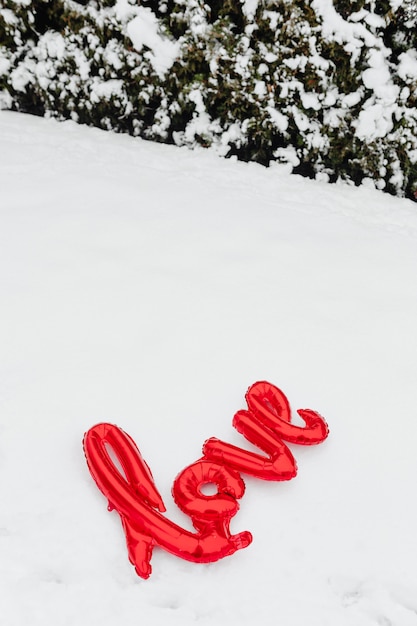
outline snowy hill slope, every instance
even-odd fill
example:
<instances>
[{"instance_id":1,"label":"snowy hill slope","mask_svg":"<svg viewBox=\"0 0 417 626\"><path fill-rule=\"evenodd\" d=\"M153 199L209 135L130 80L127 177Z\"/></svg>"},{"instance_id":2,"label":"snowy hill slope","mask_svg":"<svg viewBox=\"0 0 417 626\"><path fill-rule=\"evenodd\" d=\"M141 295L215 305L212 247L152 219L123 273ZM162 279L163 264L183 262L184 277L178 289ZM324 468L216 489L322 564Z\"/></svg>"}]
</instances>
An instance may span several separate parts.
<instances>
[{"instance_id":1,"label":"snowy hill slope","mask_svg":"<svg viewBox=\"0 0 417 626\"><path fill-rule=\"evenodd\" d=\"M414 205L371 190L321 184L288 175L284 169L220 160L212 154L153 144L84 127L0 112L0 572L1 625L10 626L71 626L152 624L225 626L280 623L286 626L417 626L416 526L417 298L417 213ZM134 438L153 473L171 519L189 529L189 520L176 509L169 492L176 473L200 456L202 442L212 435L249 449L247 442L231 427L233 414L243 407L247 386L265 378L286 392L293 409L312 407L326 417L332 433L323 445L311 448L291 446L298 463L298 477L287 483L265 483L245 476L246 492L232 526L233 533L249 529L255 538L250 547L212 565L192 564L155 549L151 579L143 582L129 565L120 519L106 510L106 501L87 472L81 444L84 432L98 421L117 423Z\"/></svg>"}]
</instances>

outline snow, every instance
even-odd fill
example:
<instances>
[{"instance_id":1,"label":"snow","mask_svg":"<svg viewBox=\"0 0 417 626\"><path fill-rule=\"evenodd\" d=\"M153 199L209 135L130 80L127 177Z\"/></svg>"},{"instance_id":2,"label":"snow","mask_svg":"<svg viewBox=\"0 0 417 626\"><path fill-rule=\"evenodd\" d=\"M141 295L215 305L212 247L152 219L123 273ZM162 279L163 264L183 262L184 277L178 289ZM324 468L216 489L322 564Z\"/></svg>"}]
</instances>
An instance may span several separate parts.
<instances>
[{"instance_id":1,"label":"snow","mask_svg":"<svg viewBox=\"0 0 417 626\"><path fill-rule=\"evenodd\" d=\"M392 83L391 76L388 68L386 65L386 59L382 51L377 51L375 50L370 52L369 58L368 60L369 68L363 72L363 81L366 88L372 90L377 98L381 98L387 105L392 104L396 101L399 95L399 87Z\"/></svg>"},{"instance_id":2,"label":"snow","mask_svg":"<svg viewBox=\"0 0 417 626\"><path fill-rule=\"evenodd\" d=\"M180 46L178 42L174 42L163 36L158 31L159 27L159 23L154 13L147 7L138 7L136 10L136 17L129 22L127 26L127 32L136 50L140 51L145 46L149 48L149 59L155 71L162 75L168 71L174 62L179 53Z\"/></svg>"},{"instance_id":3,"label":"snow","mask_svg":"<svg viewBox=\"0 0 417 626\"><path fill-rule=\"evenodd\" d=\"M385 136L393 129L393 116L395 109L392 105L391 107L383 106L380 102L376 103L373 98L369 102L359 114L356 129L356 135L362 139L366 137L376 138Z\"/></svg>"},{"instance_id":4,"label":"snow","mask_svg":"<svg viewBox=\"0 0 417 626\"><path fill-rule=\"evenodd\" d=\"M0 76L4 74L9 70L10 66L10 62L7 58L3 57L0 57Z\"/></svg>"},{"instance_id":5,"label":"snow","mask_svg":"<svg viewBox=\"0 0 417 626\"><path fill-rule=\"evenodd\" d=\"M417 626L416 478L417 268L417 213L414 204L370 189L320 183L287 174L286 166L263 167L219 158L209 152L156 144L89 128L0 111L0 347L0 581L3 623L8 626L174 625L243 626L283 624L290 626ZM100 420L118 424L135 439L152 472L171 519L189 528L189 522L174 505L169 490L177 473L200 456L202 442L211 435L250 448L231 425L234 412L245 407L244 394L249 385L264 378L284 389L293 407L317 409L328 421L331 431L328 441L314 448L291 446L298 463L298 477L287 483L267 483L247 477L240 511L232 521L232 533L249 529L255 538L250 547L209 566L189 563L155 549L151 579L140 580L129 563L120 521L94 484L86 466L81 443L84 432Z\"/></svg>"},{"instance_id":6,"label":"snow","mask_svg":"<svg viewBox=\"0 0 417 626\"><path fill-rule=\"evenodd\" d=\"M10 41L13 37L17 47L0 53L0 74L4 88L0 95L0 107L31 111L36 99L36 111L45 110L45 115L67 118L163 142L173 140L179 145L204 145L221 154L235 154L263 162L274 157L278 145L280 160L284 160L287 148L296 148L296 160L322 180L336 177L357 181L362 175L373 179L378 188L384 187L389 193L411 197L415 190L413 163L417 153L416 110L412 103L417 73L417 56L404 30L406 15L413 19L415 2L406 0L399 15L393 14L399 7L393 0L385 16L376 15L376 2L355 4L364 6L350 14L347 5L329 0L313 0L309 6L297 7L297 19L287 20L286 37L278 37L284 17L277 3L266 4L255 0L241 0L245 24L217 18L218 10L204 3L177 1L172 5L163 1L152 9L133 0L117 0L111 3L69 3L79 17L70 21L67 32L47 31L28 39L27 20L34 21L35 5L27 15L15 4L16 11L0 9ZM350 159L336 159L339 149L348 154L356 151L362 174ZM96 116L94 105L99 104L104 116ZM274 137L274 130L280 130L280 138ZM169 78L173 70L178 80ZM226 97L229 107L221 105Z\"/></svg>"},{"instance_id":7,"label":"snow","mask_svg":"<svg viewBox=\"0 0 417 626\"><path fill-rule=\"evenodd\" d=\"M276 128L282 132L286 131L288 127L288 119L279 111L273 107L269 106L266 109L269 114L272 121L275 124Z\"/></svg>"},{"instance_id":8,"label":"snow","mask_svg":"<svg viewBox=\"0 0 417 626\"><path fill-rule=\"evenodd\" d=\"M321 106L318 95L316 93L312 92L305 92L301 94L301 99L303 106L305 109L309 109L320 110Z\"/></svg>"},{"instance_id":9,"label":"snow","mask_svg":"<svg viewBox=\"0 0 417 626\"><path fill-rule=\"evenodd\" d=\"M399 55L400 62L398 72L399 76L405 80L408 76L414 79L417 79L417 51L413 50L410 50Z\"/></svg>"},{"instance_id":10,"label":"snow","mask_svg":"<svg viewBox=\"0 0 417 626\"><path fill-rule=\"evenodd\" d=\"M65 40L63 36L59 33L47 32L44 37L44 44L46 49L44 58L45 60L51 57L61 59L64 57L65 49Z\"/></svg>"},{"instance_id":11,"label":"snow","mask_svg":"<svg viewBox=\"0 0 417 626\"><path fill-rule=\"evenodd\" d=\"M243 0L242 3L242 10L247 19L250 20L255 16L258 7L259 1L260 0Z\"/></svg>"},{"instance_id":12,"label":"snow","mask_svg":"<svg viewBox=\"0 0 417 626\"><path fill-rule=\"evenodd\" d=\"M122 81L113 79L101 83L97 80L95 85L94 83L91 92L91 102L96 103L102 98L108 98L113 95L117 95L121 93L122 85Z\"/></svg>"}]
</instances>

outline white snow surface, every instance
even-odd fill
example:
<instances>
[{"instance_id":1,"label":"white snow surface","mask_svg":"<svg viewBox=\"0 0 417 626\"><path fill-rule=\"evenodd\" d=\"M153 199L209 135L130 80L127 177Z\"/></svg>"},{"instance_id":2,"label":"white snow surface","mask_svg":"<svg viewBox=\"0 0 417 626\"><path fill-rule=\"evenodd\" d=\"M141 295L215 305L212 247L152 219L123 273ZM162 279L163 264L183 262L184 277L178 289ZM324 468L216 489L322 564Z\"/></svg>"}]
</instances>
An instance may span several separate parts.
<instances>
[{"instance_id":1,"label":"white snow surface","mask_svg":"<svg viewBox=\"0 0 417 626\"><path fill-rule=\"evenodd\" d=\"M369 189L319 183L289 175L283 165L269 168L222 159L209 152L160 145L84 127L0 111L0 574L1 624L8 626L124 626L151 625L417 626L417 454L417 212L415 204ZM327 442L316 447L290 446L298 462L298 477L286 483L268 483L248 477L240 511L232 521L232 533L250 529L254 538L251 546L211 565L191 564L155 548L150 580L139 579L128 561L120 519L97 488L88 471L82 449L83 433L99 421L118 424L136 440L166 504L169 518L191 529L190 522L175 506L169 489L179 470L200 457L203 441L212 435L248 449L250 445L232 428L233 413L245 407L244 393L255 380L268 380L286 392L293 409L311 408L325 416L331 431Z\"/></svg>"}]
</instances>

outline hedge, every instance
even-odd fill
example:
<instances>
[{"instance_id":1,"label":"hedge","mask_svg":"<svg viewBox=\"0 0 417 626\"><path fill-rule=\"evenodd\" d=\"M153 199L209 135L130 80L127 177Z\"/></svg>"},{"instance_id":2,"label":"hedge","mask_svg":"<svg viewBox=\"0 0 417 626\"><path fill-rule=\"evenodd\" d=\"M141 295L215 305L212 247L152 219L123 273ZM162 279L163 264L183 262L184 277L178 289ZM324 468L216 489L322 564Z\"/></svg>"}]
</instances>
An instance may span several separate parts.
<instances>
[{"instance_id":1,"label":"hedge","mask_svg":"<svg viewBox=\"0 0 417 626\"><path fill-rule=\"evenodd\" d=\"M355 184L367 183L392 194L413 198L417 187L417 3L413 1L319 0L206 0L89 0L3 0L0 16L0 108L56 117L157 141L181 145L210 147L220 154L267 165L274 161L288 163L293 172L333 182L340 179Z\"/></svg>"}]
</instances>

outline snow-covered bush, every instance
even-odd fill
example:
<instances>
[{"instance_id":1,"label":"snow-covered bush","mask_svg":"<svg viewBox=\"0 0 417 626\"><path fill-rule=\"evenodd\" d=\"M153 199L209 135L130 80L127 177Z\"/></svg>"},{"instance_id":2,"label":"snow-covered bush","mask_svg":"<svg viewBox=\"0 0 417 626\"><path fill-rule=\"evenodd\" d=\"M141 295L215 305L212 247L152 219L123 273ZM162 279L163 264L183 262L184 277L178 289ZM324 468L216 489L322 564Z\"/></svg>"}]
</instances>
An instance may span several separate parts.
<instances>
[{"instance_id":1,"label":"snow-covered bush","mask_svg":"<svg viewBox=\"0 0 417 626\"><path fill-rule=\"evenodd\" d=\"M3 0L0 16L0 106L33 113L52 115L164 142L186 145L212 146L222 154L267 164L273 161L289 163L295 172L332 181L341 178L358 184L365 181L391 193L412 197L417 183L417 1L329 0L154 0L53 0Z\"/></svg>"}]
</instances>

